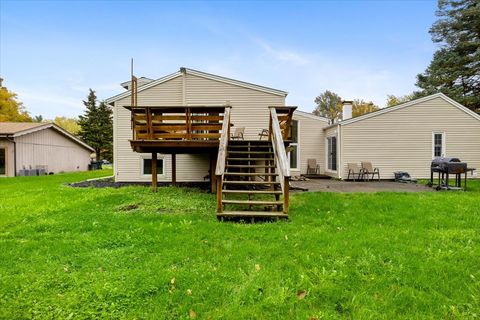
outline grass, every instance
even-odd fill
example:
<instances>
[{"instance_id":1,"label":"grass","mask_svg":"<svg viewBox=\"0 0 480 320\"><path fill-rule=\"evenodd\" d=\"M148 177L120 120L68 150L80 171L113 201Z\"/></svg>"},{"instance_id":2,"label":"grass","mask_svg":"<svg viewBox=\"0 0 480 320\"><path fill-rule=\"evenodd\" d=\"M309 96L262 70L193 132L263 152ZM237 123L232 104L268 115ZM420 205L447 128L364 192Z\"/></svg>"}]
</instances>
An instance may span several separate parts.
<instances>
[{"instance_id":1,"label":"grass","mask_svg":"<svg viewBox=\"0 0 480 320\"><path fill-rule=\"evenodd\" d=\"M160 188L156 195L143 186L114 189L71 188L63 184L112 173L105 171L68 174L41 177L23 177L0 180L0 318L77 319L105 318L116 319L318 319L344 318L365 319L475 319L480 317L480 219L479 210L480 182L471 182L469 192L345 194L323 193L304 193L291 196L291 221L259 224L219 223L215 217L215 199L213 195L192 189Z\"/></svg>"}]
</instances>

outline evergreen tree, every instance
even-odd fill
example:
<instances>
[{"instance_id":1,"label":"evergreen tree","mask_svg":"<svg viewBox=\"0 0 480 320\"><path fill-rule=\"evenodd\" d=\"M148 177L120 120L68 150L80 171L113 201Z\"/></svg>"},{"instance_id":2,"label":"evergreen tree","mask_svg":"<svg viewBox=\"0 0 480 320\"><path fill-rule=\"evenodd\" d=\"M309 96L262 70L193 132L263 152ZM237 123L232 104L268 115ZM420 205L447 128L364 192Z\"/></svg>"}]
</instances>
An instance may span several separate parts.
<instances>
[{"instance_id":1,"label":"evergreen tree","mask_svg":"<svg viewBox=\"0 0 480 320\"><path fill-rule=\"evenodd\" d=\"M96 159L98 161L102 158L107 158L107 160L111 160L113 136L112 111L103 101L97 106L97 98L95 92L91 88L86 101L83 102L86 108L84 115L79 116L78 124L80 125L80 130L78 134L81 139L95 149Z\"/></svg>"},{"instance_id":2,"label":"evergreen tree","mask_svg":"<svg viewBox=\"0 0 480 320\"><path fill-rule=\"evenodd\" d=\"M434 42L441 44L441 48L436 52L429 66L424 73L417 75L417 86L424 90L420 95L442 92L473 110L480 111L480 2L476 0L439 0L436 15L440 18L433 25L430 31Z\"/></svg>"}]
</instances>

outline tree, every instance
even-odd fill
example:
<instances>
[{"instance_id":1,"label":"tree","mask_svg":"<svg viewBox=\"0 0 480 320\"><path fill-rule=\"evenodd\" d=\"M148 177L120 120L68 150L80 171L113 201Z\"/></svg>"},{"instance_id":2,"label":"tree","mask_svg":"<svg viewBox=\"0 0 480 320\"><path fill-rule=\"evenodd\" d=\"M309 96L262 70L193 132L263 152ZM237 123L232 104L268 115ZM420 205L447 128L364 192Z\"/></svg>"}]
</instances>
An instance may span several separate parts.
<instances>
[{"instance_id":1,"label":"tree","mask_svg":"<svg viewBox=\"0 0 480 320\"><path fill-rule=\"evenodd\" d=\"M441 46L434 55L430 64L424 73L417 75L417 86L423 90L423 94L429 94L437 92L442 92L473 110L480 111L480 3L476 0L439 0L436 14L439 18L431 27L430 32L433 41Z\"/></svg>"},{"instance_id":2,"label":"tree","mask_svg":"<svg viewBox=\"0 0 480 320\"><path fill-rule=\"evenodd\" d=\"M391 107L397 105L407 102L411 101L417 98L417 95L414 93L410 94L404 95L403 96L387 95L387 100L386 105L387 107Z\"/></svg>"},{"instance_id":3,"label":"tree","mask_svg":"<svg viewBox=\"0 0 480 320\"><path fill-rule=\"evenodd\" d=\"M372 102L367 102L362 99L355 99L352 104L352 117L356 117L361 115L379 110L379 107Z\"/></svg>"},{"instance_id":4,"label":"tree","mask_svg":"<svg viewBox=\"0 0 480 320\"><path fill-rule=\"evenodd\" d=\"M22 102L18 101L17 94L10 91L5 87L2 86L2 80L0 77L0 122L31 122L32 120L29 114L25 109Z\"/></svg>"},{"instance_id":5,"label":"tree","mask_svg":"<svg viewBox=\"0 0 480 320\"><path fill-rule=\"evenodd\" d=\"M337 94L328 90L316 97L314 101L317 105L313 113L315 115L324 117L329 119L332 123L339 120L341 118L342 108L342 101L341 97Z\"/></svg>"},{"instance_id":6,"label":"tree","mask_svg":"<svg viewBox=\"0 0 480 320\"><path fill-rule=\"evenodd\" d=\"M74 118L70 118L58 116L53 120L53 122L67 131L75 135L79 134L80 129L80 125L78 124L78 120Z\"/></svg>"},{"instance_id":7,"label":"tree","mask_svg":"<svg viewBox=\"0 0 480 320\"><path fill-rule=\"evenodd\" d=\"M40 123L44 122L44 119L42 115L37 115L33 117L32 120L33 122L37 122Z\"/></svg>"},{"instance_id":8,"label":"tree","mask_svg":"<svg viewBox=\"0 0 480 320\"><path fill-rule=\"evenodd\" d=\"M112 110L102 101L97 107L97 98L95 92L91 88L86 101L83 102L86 108L84 115L79 116L78 123L80 127L79 136L83 141L91 146L95 150L96 156L96 160L99 161L102 156L111 160L113 135Z\"/></svg>"}]
</instances>

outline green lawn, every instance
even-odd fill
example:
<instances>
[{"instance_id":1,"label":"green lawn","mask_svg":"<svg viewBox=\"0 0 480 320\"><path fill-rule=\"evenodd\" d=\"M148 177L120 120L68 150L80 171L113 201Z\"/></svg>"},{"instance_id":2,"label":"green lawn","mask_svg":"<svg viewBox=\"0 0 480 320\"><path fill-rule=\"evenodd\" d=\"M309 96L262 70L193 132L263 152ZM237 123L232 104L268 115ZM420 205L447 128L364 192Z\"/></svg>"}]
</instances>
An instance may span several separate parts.
<instances>
[{"instance_id":1,"label":"green lawn","mask_svg":"<svg viewBox=\"0 0 480 320\"><path fill-rule=\"evenodd\" d=\"M82 319L86 318L141 319L327 319L335 318L374 319L464 319L480 317L480 182L470 182L470 192L346 194L308 193L292 195L290 222L246 224L218 222L215 217L215 199L213 195L195 190L160 188L156 195L143 186L114 189L71 188L63 184L112 173L96 172L0 179L0 318Z\"/></svg>"}]
</instances>

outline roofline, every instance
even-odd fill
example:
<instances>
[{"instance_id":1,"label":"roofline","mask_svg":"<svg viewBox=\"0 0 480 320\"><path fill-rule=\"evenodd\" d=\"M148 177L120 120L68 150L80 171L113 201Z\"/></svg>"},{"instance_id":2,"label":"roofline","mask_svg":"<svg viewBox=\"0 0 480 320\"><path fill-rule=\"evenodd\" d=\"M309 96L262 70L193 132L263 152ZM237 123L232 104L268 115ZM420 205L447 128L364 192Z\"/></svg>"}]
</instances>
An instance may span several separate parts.
<instances>
[{"instance_id":1,"label":"roofline","mask_svg":"<svg viewBox=\"0 0 480 320\"><path fill-rule=\"evenodd\" d=\"M187 74L189 74L217 81L251 89L285 97L288 95L288 92L267 87L246 82L216 75L192 69L182 67L179 71L158 79L147 83L137 88L137 92L140 92L154 86L173 79L183 74L182 71L183 71ZM125 92L109 98L104 101L109 104L124 98L130 96L131 92L126 90Z\"/></svg>"},{"instance_id":2,"label":"roofline","mask_svg":"<svg viewBox=\"0 0 480 320\"><path fill-rule=\"evenodd\" d=\"M303 111L297 109L297 110L294 111L294 116L296 112L299 116L302 116L316 120L318 120L323 121L328 123L330 121L327 118L315 115L314 114Z\"/></svg>"},{"instance_id":3,"label":"roofline","mask_svg":"<svg viewBox=\"0 0 480 320\"><path fill-rule=\"evenodd\" d=\"M95 151L92 147L85 143L75 136L69 132L54 123L46 123L43 125L32 128L26 129L12 134L2 135L2 136L15 138L21 136L39 131L46 129L51 128L59 132L68 138L74 141L90 151L95 152Z\"/></svg>"},{"instance_id":4,"label":"roofline","mask_svg":"<svg viewBox=\"0 0 480 320\"><path fill-rule=\"evenodd\" d=\"M285 97L288 95L288 92L268 87L255 84L234 79L216 75L188 68L181 68L188 74L194 75L205 78L218 81L243 87L273 94Z\"/></svg>"},{"instance_id":5,"label":"roofline","mask_svg":"<svg viewBox=\"0 0 480 320\"><path fill-rule=\"evenodd\" d=\"M413 105L431 100L437 98L441 98L469 115L480 121L480 115L464 106L442 93L436 93L431 95L417 99L404 103L391 107L386 107L381 109L377 111L372 112L353 118L343 121L341 121L324 128L324 130L333 127L337 125L347 125L355 122L364 120L390 112L408 107Z\"/></svg>"},{"instance_id":6,"label":"roofline","mask_svg":"<svg viewBox=\"0 0 480 320\"><path fill-rule=\"evenodd\" d=\"M147 83L139 87L138 86L137 92L140 92L147 89L159 84L170 80L182 75L183 74L179 71L176 72L168 75L153 81ZM124 98L130 96L131 94L130 90L129 90L115 96L109 98L104 101L108 104L110 104Z\"/></svg>"},{"instance_id":7,"label":"roofline","mask_svg":"<svg viewBox=\"0 0 480 320\"><path fill-rule=\"evenodd\" d=\"M152 79L147 77L141 76L143 77L140 77L136 80L144 79L148 80L150 82L155 80L156 79ZM125 87L125 86L130 84L131 80L127 80L129 81L122 82L120 85L123 87Z\"/></svg>"}]
</instances>

